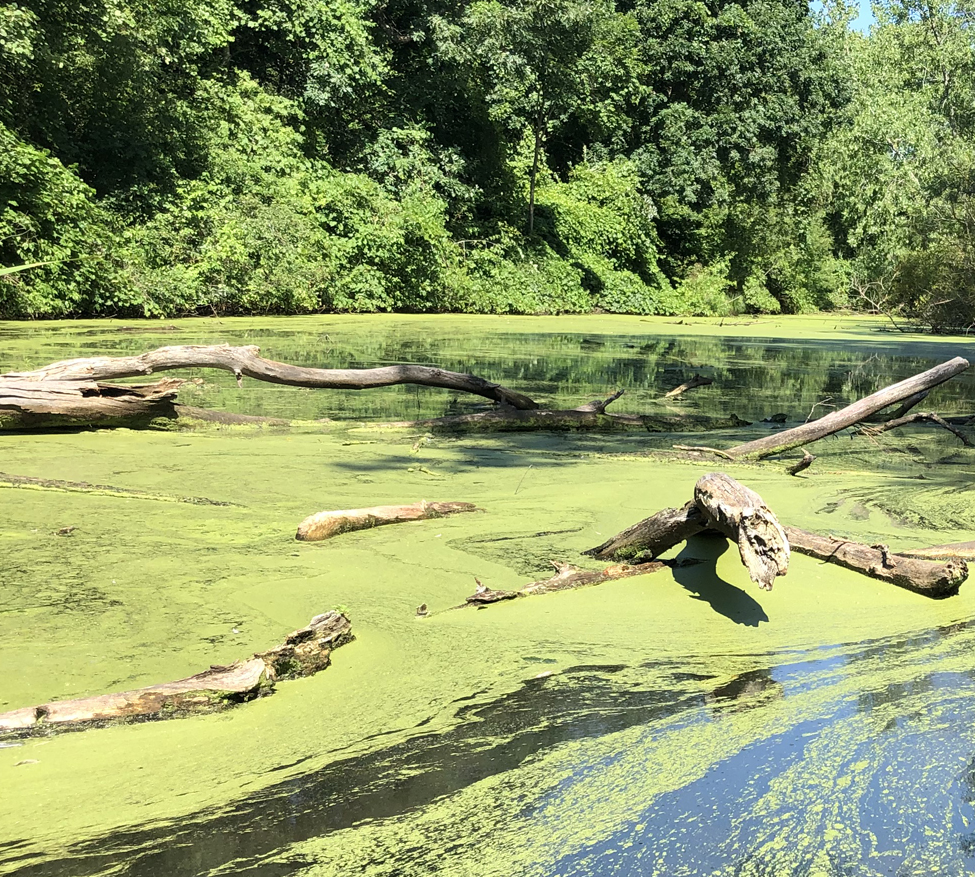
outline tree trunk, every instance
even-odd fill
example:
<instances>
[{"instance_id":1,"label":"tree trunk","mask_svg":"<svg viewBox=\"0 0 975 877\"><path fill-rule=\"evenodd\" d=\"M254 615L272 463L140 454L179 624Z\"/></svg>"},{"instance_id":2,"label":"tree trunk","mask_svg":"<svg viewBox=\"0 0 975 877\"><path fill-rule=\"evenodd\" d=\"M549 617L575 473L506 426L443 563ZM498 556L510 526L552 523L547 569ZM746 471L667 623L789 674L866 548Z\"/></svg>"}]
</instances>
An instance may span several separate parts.
<instances>
[{"instance_id":1,"label":"tree trunk","mask_svg":"<svg viewBox=\"0 0 975 877\"><path fill-rule=\"evenodd\" d=\"M0 714L0 737L42 735L61 729L90 727L120 721L169 718L188 714L214 712L273 692L275 681L311 675L329 667L331 651L353 640L350 621L342 614L331 611L312 619L308 626L291 633L281 645L229 666L213 666L207 671L178 681L125 692L65 701L57 701Z\"/></svg>"},{"instance_id":2,"label":"tree trunk","mask_svg":"<svg viewBox=\"0 0 975 877\"><path fill-rule=\"evenodd\" d=\"M761 459L775 453L793 449L828 436L857 423L883 409L942 383L968 368L969 362L959 356L947 362L883 389L838 411L833 412L815 421L728 449L726 453L735 459Z\"/></svg>"},{"instance_id":3,"label":"tree trunk","mask_svg":"<svg viewBox=\"0 0 975 877\"><path fill-rule=\"evenodd\" d=\"M411 505L383 506L350 510L324 511L308 517L299 524L295 539L302 541L322 541L341 534L391 524L446 517L453 514L478 510L474 504L463 502L437 502L429 503L423 501Z\"/></svg>"},{"instance_id":4,"label":"tree trunk","mask_svg":"<svg viewBox=\"0 0 975 877\"><path fill-rule=\"evenodd\" d=\"M811 533L794 527L785 527L786 533L790 544L795 551L830 562L915 592L938 598L956 594L969 573L964 560L954 559L943 562L910 558L890 552L886 546L870 546Z\"/></svg>"},{"instance_id":5,"label":"tree trunk","mask_svg":"<svg viewBox=\"0 0 975 877\"><path fill-rule=\"evenodd\" d=\"M694 500L679 509L667 508L619 533L595 548L585 550L583 554L606 560L631 560L644 557L654 558L710 526Z\"/></svg>"},{"instance_id":6,"label":"tree trunk","mask_svg":"<svg viewBox=\"0 0 975 877\"><path fill-rule=\"evenodd\" d=\"M60 361L31 372L10 373L0 376L0 396L9 382L94 381L150 375L160 371L188 368L215 368L233 372L240 383L244 376L272 383L314 388L359 390L407 383L457 390L478 395L520 410L532 410L539 406L528 397L473 375L452 372L437 368L406 364L369 369L322 369L299 367L260 358L257 346L234 347L227 345L208 346L171 346L130 357L98 357Z\"/></svg>"},{"instance_id":7,"label":"tree trunk","mask_svg":"<svg viewBox=\"0 0 975 877\"><path fill-rule=\"evenodd\" d=\"M788 572L790 552L788 541L782 527L759 495L723 473L710 473L698 480L694 491L695 501L708 523L738 545L740 556L752 580L765 590L771 590L775 578Z\"/></svg>"}]
</instances>

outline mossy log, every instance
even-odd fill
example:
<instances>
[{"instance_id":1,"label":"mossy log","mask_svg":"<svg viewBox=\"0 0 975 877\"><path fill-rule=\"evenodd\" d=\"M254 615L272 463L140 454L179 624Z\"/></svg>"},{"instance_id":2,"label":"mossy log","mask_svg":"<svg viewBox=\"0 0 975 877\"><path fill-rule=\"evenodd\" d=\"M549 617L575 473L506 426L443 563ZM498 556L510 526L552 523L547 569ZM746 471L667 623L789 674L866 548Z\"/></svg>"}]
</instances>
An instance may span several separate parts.
<instances>
[{"instance_id":1,"label":"mossy log","mask_svg":"<svg viewBox=\"0 0 975 877\"><path fill-rule=\"evenodd\" d=\"M324 511L308 517L299 524L295 539L302 541L322 541L344 533L367 529L392 524L445 517L453 514L477 511L477 505L465 502L420 502L409 505L393 505L347 510Z\"/></svg>"},{"instance_id":2,"label":"mossy log","mask_svg":"<svg viewBox=\"0 0 975 877\"><path fill-rule=\"evenodd\" d=\"M374 425L380 429L421 429L433 432L484 432L559 431L624 431L629 430L665 433L680 432L699 432L739 428L751 424L733 414L728 417L715 417L703 415L667 415L615 414L582 408L563 410L517 410L503 407L495 410L414 421L388 422Z\"/></svg>"},{"instance_id":3,"label":"mossy log","mask_svg":"<svg viewBox=\"0 0 975 877\"><path fill-rule=\"evenodd\" d=\"M940 598L955 594L967 577L966 557L975 557L975 543L961 543L895 554L885 546L874 546L818 535L798 528L780 526L759 495L722 473L711 473L700 478L695 487L695 499L679 510L668 508L630 527L598 546L582 553L603 559L630 560L657 556L696 534L711 530L718 531L738 544L742 559L752 578L763 587L787 569L791 549L931 597Z\"/></svg>"},{"instance_id":4,"label":"mossy log","mask_svg":"<svg viewBox=\"0 0 975 877\"><path fill-rule=\"evenodd\" d=\"M61 730L86 728L113 723L166 718L217 711L273 692L275 682L314 674L330 666L332 650L353 640L350 622L344 614L331 611L315 617L307 626L289 634L281 645L228 666L214 666L199 674L177 681L124 692L66 701L56 701L0 714L0 737L42 735Z\"/></svg>"}]
</instances>

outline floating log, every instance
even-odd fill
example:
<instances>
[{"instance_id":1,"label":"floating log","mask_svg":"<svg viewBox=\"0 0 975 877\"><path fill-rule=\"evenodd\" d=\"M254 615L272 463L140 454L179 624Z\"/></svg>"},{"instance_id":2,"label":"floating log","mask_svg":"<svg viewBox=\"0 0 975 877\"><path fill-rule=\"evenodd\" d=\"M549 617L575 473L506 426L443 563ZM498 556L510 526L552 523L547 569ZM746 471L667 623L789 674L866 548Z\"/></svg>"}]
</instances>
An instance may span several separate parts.
<instances>
[{"instance_id":1,"label":"floating log","mask_svg":"<svg viewBox=\"0 0 975 877\"><path fill-rule=\"evenodd\" d=\"M912 558L893 553L884 545L871 546L812 533L793 527L785 527L790 545L795 551L829 562L931 597L940 598L955 595L967 577L968 572L965 560L953 559L942 562Z\"/></svg>"},{"instance_id":2,"label":"floating log","mask_svg":"<svg viewBox=\"0 0 975 877\"><path fill-rule=\"evenodd\" d=\"M581 408L565 410L520 410L505 407L495 410L414 421L385 422L368 426L379 429L420 429L437 432L475 431L494 432L510 432L540 430L604 430L608 431L637 430L656 433L679 432L697 432L738 428L751 424L733 414L723 418L700 415L673 416L667 415L614 414Z\"/></svg>"},{"instance_id":3,"label":"floating log","mask_svg":"<svg viewBox=\"0 0 975 877\"><path fill-rule=\"evenodd\" d=\"M920 412L895 418L878 425L865 425L856 431L855 435L875 436L903 426L921 422L935 423L953 434L960 439L964 446L971 447L972 443L967 437L935 412Z\"/></svg>"},{"instance_id":4,"label":"floating log","mask_svg":"<svg viewBox=\"0 0 975 877\"><path fill-rule=\"evenodd\" d=\"M159 372L187 368L214 368L233 372L240 384L244 376L267 382L313 388L359 390L407 383L462 391L478 395L520 410L532 410L539 406L529 397L473 375L453 372L433 367L405 364L368 369L323 369L299 367L261 358L257 346L234 347L225 344L209 346L167 346L135 356L121 357L94 357L60 361L30 372L13 372L0 376L0 381L48 382L53 381L99 381L154 374Z\"/></svg>"},{"instance_id":5,"label":"floating log","mask_svg":"<svg viewBox=\"0 0 975 877\"><path fill-rule=\"evenodd\" d=\"M175 406L177 390L185 381L171 378L146 385L121 385L101 383L90 380L52 380L41 383L25 379L0 379L0 430L17 429L46 429L52 427L105 426L122 426L145 425L154 420L177 418Z\"/></svg>"},{"instance_id":6,"label":"floating log","mask_svg":"<svg viewBox=\"0 0 975 877\"><path fill-rule=\"evenodd\" d=\"M690 380L676 387L665 394L662 398L666 399L675 398L692 389L713 384L713 379L700 376L696 373Z\"/></svg>"},{"instance_id":7,"label":"floating log","mask_svg":"<svg viewBox=\"0 0 975 877\"><path fill-rule=\"evenodd\" d=\"M453 514L477 511L477 505L465 502L428 502L422 501L411 505L392 505L348 510L324 511L308 517L299 524L295 539L302 541L321 541L344 533L404 522L447 517Z\"/></svg>"},{"instance_id":8,"label":"floating log","mask_svg":"<svg viewBox=\"0 0 975 877\"><path fill-rule=\"evenodd\" d=\"M154 501L230 507L238 504L230 502L201 497L154 493L128 488L56 479L46 479L0 472L0 488L14 488L56 491L70 493L79 493L126 498L136 498Z\"/></svg>"},{"instance_id":9,"label":"floating log","mask_svg":"<svg viewBox=\"0 0 975 877\"><path fill-rule=\"evenodd\" d=\"M840 410L832 412L817 420L728 449L725 452L735 459L761 459L770 455L793 449L823 438L862 421L881 410L940 384L969 368L969 362L960 356L947 362L885 388Z\"/></svg>"},{"instance_id":10,"label":"floating log","mask_svg":"<svg viewBox=\"0 0 975 877\"><path fill-rule=\"evenodd\" d=\"M331 610L312 619L307 626L289 634L281 645L228 666L213 666L208 670L182 680L124 692L66 701L57 701L0 714L0 737L42 735L59 730L83 728L119 722L168 718L184 715L213 712L272 693L276 681L311 675L329 667L332 650L353 640L350 622L345 615Z\"/></svg>"},{"instance_id":11,"label":"floating log","mask_svg":"<svg viewBox=\"0 0 975 877\"><path fill-rule=\"evenodd\" d=\"M925 548L901 550L897 553L903 557L933 560L948 560L952 559L975 560L975 541L952 543Z\"/></svg>"},{"instance_id":12,"label":"floating log","mask_svg":"<svg viewBox=\"0 0 975 877\"><path fill-rule=\"evenodd\" d=\"M787 467L786 471L789 475L796 476L801 472L810 467L817 457L803 448L803 458L791 466Z\"/></svg>"},{"instance_id":13,"label":"floating log","mask_svg":"<svg viewBox=\"0 0 975 877\"><path fill-rule=\"evenodd\" d=\"M759 495L723 473L710 473L699 479L694 488L695 502L712 528L722 533L738 545L740 556L752 580L765 590L771 590L775 578L787 574L790 554L789 543L782 527Z\"/></svg>"},{"instance_id":14,"label":"floating log","mask_svg":"<svg viewBox=\"0 0 975 877\"><path fill-rule=\"evenodd\" d=\"M468 597L463 605L480 607L490 604L524 597L597 585L607 582L656 572L668 564L656 561L634 564L616 564L601 570L585 570L568 563L551 560L557 574L547 579L532 582L517 590L509 590L489 589L475 578L477 587L475 593ZM420 615L427 615L424 604L424 611Z\"/></svg>"},{"instance_id":15,"label":"floating log","mask_svg":"<svg viewBox=\"0 0 975 877\"><path fill-rule=\"evenodd\" d=\"M965 543L894 553L885 546L873 546L821 536L798 528L780 526L759 495L722 473L711 473L702 477L695 487L695 500L679 510L666 509L630 527L598 546L582 553L604 559L624 560L658 555L696 534L716 529L738 544L742 559L752 578L763 587L787 569L790 549L830 562L834 562L861 573L925 595L938 598L955 594L968 575L964 558L975 558L975 543Z\"/></svg>"}]
</instances>

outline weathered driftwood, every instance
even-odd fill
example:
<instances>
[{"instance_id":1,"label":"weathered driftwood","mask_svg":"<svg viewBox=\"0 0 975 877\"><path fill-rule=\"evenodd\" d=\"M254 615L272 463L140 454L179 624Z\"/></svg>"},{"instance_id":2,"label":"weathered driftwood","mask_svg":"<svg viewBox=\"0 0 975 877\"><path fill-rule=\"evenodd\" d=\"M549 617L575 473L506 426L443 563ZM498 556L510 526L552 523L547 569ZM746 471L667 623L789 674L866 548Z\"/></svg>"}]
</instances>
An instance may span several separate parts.
<instances>
[{"instance_id":1,"label":"weathered driftwood","mask_svg":"<svg viewBox=\"0 0 975 877\"><path fill-rule=\"evenodd\" d=\"M281 645L228 666L213 666L208 670L182 680L124 692L66 701L56 701L0 714L0 737L46 734L57 730L88 727L117 722L167 718L190 714L217 711L273 692L275 681L311 675L330 666L332 650L353 640L350 623L344 614L332 611L313 618L309 625L289 634Z\"/></svg>"},{"instance_id":2,"label":"weathered driftwood","mask_svg":"<svg viewBox=\"0 0 975 877\"><path fill-rule=\"evenodd\" d=\"M948 596L955 593L968 575L964 558L975 558L975 542L893 553L884 546L872 547L858 543L820 536L797 528L778 525L759 496L722 473L712 473L701 478L695 487L695 500L679 510L666 509L628 528L600 545L582 553L604 559L626 560L657 556L697 533L718 530L739 544L743 562L751 573L754 563L760 585L771 581L787 561L790 548L932 597ZM742 520L746 522L746 548L741 549ZM934 563L930 559L944 559L946 563ZM752 551L757 555L757 562L750 559Z\"/></svg>"},{"instance_id":3,"label":"weathered driftwood","mask_svg":"<svg viewBox=\"0 0 975 877\"><path fill-rule=\"evenodd\" d=\"M793 527L785 527L790 545L796 551L832 563L928 596L939 598L955 595L967 577L968 571L964 559L950 559L944 562L912 558L893 553L885 545L871 546L820 535Z\"/></svg>"},{"instance_id":4,"label":"weathered driftwood","mask_svg":"<svg viewBox=\"0 0 975 877\"><path fill-rule=\"evenodd\" d=\"M788 541L782 527L759 495L723 473L710 473L699 479L694 490L695 501L709 524L737 544L742 562L748 571L751 579L763 589L771 590L775 577L785 575L788 571L790 553Z\"/></svg>"},{"instance_id":5,"label":"weathered driftwood","mask_svg":"<svg viewBox=\"0 0 975 877\"><path fill-rule=\"evenodd\" d=\"M881 410L911 397L918 393L943 383L969 367L968 361L959 356L947 362L885 388L840 410L832 412L817 420L728 449L726 453L736 459L761 459L770 455L793 449L823 438L862 421Z\"/></svg>"},{"instance_id":6,"label":"weathered driftwood","mask_svg":"<svg viewBox=\"0 0 975 877\"><path fill-rule=\"evenodd\" d=\"M422 501L411 505L385 506L346 510L324 511L308 517L299 524L295 539L302 541L321 541L344 533L404 522L440 518L459 513L477 511L475 504L464 502L429 502Z\"/></svg>"},{"instance_id":7,"label":"weathered driftwood","mask_svg":"<svg viewBox=\"0 0 975 877\"><path fill-rule=\"evenodd\" d=\"M161 418L172 419L177 416L175 405L177 390L185 381L171 378L147 385L120 385L99 383L89 380L52 380L41 383L32 380L0 378L0 429L44 429L54 427L137 425Z\"/></svg>"},{"instance_id":8,"label":"weathered driftwood","mask_svg":"<svg viewBox=\"0 0 975 877\"><path fill-rule=\"evenodd\" d=\"M667 508L617 534L599 545L582 553L599 559L630 560L644 557L652 559L710 526L696 502L692 500L680 509Z\"/></svg>"},{"instance_id":9,"label":"weathered driftwood","mask_svg":"<svg viewBox=\"0 0 975 877\"><path fill-rule=\"evenodd\" d=\"M267 382L303 387L357 390L408 383L457 390L478 395L517 409L531 410L539 407L529 397L473 375L452 372L433 367L405 364L368 369L323 369L299 367L260 358L258 346L233 347L228 345L208 346L177 346L163 347L137 356L119 357L95 357L60 361L30 372L15 372L0 376L0 381L46 382L51 381L103 381L186 368L214 368L234 372L239 384L244 376Z\"/></svg>"},{"instance_id":10,"label":"weathered driftwood","mask_svg":"<svg viewBox=\"0 0 975 877\"><path fill-rule=\"evenodd\" d=\"M971 448L972 444L967 437L935 412L920 412L892 419L877 425L865 425L856 431L855 435L875 436L903 426L921 422L935 423L953 434L960 439L964 446Z\"/></svg>"},{"instance_id":11,"label":"weathered driftwood","mask_svg":"<svg viewBox=\"0 0 975 877\"><path fill-rule=\"evenodd\" d=\"M714 379L702 377L696 373L690 380L676 387L662 396L663 399L675 398L690 390L703 386L711 385Z\"/></svg>"},{"instance_id":12,"label":"weathered driftwood","mask_svg":"<svg viewBox=\"0 0 975 877\"><path fill-rule=\"evenodd\" d=\"M607 582L655 572L667 565L662 562L653 561L639 564L628 564L622 563L609 566L602 570L585 570L568 563L557 561L550 561L557 572L550 578L532 582L517 590L507 590L489 589L475 578L477 587L475 593L468 597L464 605L482 606L518 598L597 585Z\"/></svg>"}]
</instances>

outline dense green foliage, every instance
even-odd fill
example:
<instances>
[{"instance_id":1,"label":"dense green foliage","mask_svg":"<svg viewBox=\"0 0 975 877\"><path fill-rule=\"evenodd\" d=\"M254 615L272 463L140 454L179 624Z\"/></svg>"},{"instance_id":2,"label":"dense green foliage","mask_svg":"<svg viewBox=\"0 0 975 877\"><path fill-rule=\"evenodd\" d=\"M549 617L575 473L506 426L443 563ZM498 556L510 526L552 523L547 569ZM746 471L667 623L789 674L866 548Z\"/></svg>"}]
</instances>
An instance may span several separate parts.
<instances>
[{"instance_id":1,"label":"dense green foliage","mask_svg":"<svg viewBox=\"0 0 975 877\"><path fill-rule=\"evenodd\" d=\"M29 270L0 274L0 316L149 315L339 311L608 312L714 314L811 310L854 303L917 315L939 329L975 320L975 255L968 231L975 218L975 60L967 6L891 4L868 37L848 31L842 12L819 21L793 0L170 0L22 0L0 4L0 267L44 263Z\"/></svg>"}]
</instances>

